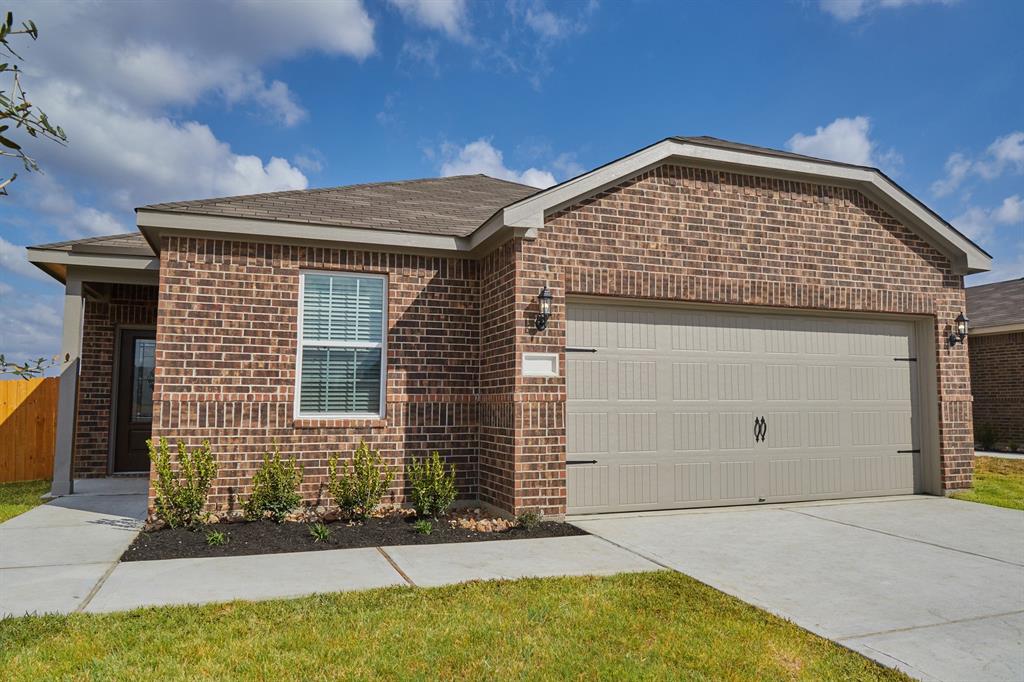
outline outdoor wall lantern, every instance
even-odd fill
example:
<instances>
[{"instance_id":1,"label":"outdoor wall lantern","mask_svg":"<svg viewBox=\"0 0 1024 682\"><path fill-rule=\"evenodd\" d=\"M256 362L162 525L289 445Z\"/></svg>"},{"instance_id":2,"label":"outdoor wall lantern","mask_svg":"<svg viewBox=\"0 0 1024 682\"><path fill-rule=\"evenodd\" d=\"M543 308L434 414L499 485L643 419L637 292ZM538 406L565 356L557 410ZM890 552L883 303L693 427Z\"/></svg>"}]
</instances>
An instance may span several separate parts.
<instances>
[{"instance_id":1,"label":"outdoor wall lantern","mask_svg":"<svg viewBox=\"0 0 1024 682\"><path fill-rule=\"evenodd\" d=\"M537 330L541 331L545 330L551 313L552 294L546 283L545 286L538 295L539 311L536 317L535 324Z\"/></svg>"},{"instance_id":2,"label":"outdoor wall lantern","mask_svg":"<svg viewBox=\"0 0 1024 682\"><path fill-rule=\"evenodd\" d=\"M964 339L968 336L969 326L969 320L962 311L955 320L955 324L954 331L949 335L948 340L949 346L954 347L959 343L963 343Z\"/></svg>"}]
</instances>

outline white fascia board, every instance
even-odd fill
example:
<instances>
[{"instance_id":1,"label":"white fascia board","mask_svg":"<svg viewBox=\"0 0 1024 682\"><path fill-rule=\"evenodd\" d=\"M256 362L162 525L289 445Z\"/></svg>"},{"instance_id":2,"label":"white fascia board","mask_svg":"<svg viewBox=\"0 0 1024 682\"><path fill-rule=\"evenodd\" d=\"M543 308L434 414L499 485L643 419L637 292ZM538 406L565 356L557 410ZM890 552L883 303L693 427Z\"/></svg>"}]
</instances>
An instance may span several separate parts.
<instances>
[{"instance_id":1,"label":"white fascia board","mask_svg":"<svg viewBox=\"0 0 1024 682\"><path fill-rule=\"evenodd\" d=\"M26 249L28 261L38 266L49 265L59 265L68 268L72 267L102 269L115 269L137 271L151 271L155 272L159 270L159 260L156 256L124 255L75 252L62 250L39 249L30 247Z\"/></svg>"},{"instance_id":2,"label":"white fascia board","mask_svg":"<svg viewBox=\"0 0 1024 682\"><path fill-rule=\"evenodd\" d=\"M906 221L931 243L950 257L959 272L965 274L991 270L991 258L965 237L948 226L878 171L866 168L836 165L808 160L774 156L668 140L664 140L638 152L505 208L501 213L504 224L509 227L536 230L543 228L545 216L587 195L594 194L673 158L736 170L741 168L808 180L831 182L866 190L873 198L898 213L897 217Z\"/></svg>"},{"instance_id":3,"label":"white fascia board","mask_svg":"<svg viewBox=\"0 0 1024 682\"><path fill-rule=\"evenodd\" d=\"M137 210L137 225L147 238L165 233L199 234L228 239L251 240L255 238L279 242L309 242L333 246L348 245L364 249L378 247L390 250L399 249L466 252L470 250L469 239L460 237L323 225L167 212Z\"/></svg>"},{"instance_id":4,"label":"white fascia board","mask_svg":"<svg viewBox=\"0 0 1024 682\"><path fill-rule=\"evenodd\" d=\"M992 335L1024 331L1024 322L1019 323L1013 323L1009 324L975 328L971 327L969 330L969 336L979 336Z\"/></svg>"}]
</instances>

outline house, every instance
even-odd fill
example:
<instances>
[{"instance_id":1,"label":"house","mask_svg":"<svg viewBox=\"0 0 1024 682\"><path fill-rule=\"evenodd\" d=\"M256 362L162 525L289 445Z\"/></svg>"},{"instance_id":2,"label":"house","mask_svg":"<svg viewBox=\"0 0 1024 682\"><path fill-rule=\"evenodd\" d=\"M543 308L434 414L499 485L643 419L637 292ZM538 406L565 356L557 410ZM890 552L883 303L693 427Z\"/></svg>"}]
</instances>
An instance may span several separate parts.
<instances>
[{"instance_id":1,"label":"house","mask_svg":"<svg viewBox=\"0 0 1024 682\"><path fill-rule=\"evenodd\" d=\"M969 350L975 428L992 430L995 442L1005 446L1024 446L1024 278L966 288L967 309L971 324Z\"/></svg>"},{"instance_id":2,"label":"house","mask_svg":"<svg viewBox=\"0 0 1024 682\"><path fill-rule=\"evenodd\" d=\"M549 515L923 493L939 494L971 484L973 449L968 350L954 331L964 308L963 276L990 269L990 256L878 170L709 138L673 136L543 191L484 176L463 176L158 204L137 209L138 233L30 247L28 259L65 285L63 359L54 493L67 493L73 478L148 472L145 438L210 442L221 463L210 504L218 508L243 498L263 453L277 446L305 466L304 496L316 499L330 453L349 453L362 438L397 466L437 449L456 466L460 496L508 513L531 509ZM400 501L404 482L399 474L393 492Z\"/></svg>"}]
</instances>

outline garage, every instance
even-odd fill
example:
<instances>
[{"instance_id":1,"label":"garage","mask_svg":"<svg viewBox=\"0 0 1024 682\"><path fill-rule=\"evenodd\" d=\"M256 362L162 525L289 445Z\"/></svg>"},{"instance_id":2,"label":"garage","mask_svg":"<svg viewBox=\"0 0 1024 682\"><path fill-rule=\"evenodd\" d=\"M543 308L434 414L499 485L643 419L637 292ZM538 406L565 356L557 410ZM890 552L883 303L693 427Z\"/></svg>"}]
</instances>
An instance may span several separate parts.
<instances>
[{"instance_id":1,"label":"garage","mask_svg":"<svg viewBox=\"0 0 1024 682\"><path fill-rule=\"evenodd\" d=\"M566 432L568 513L590 513L800 501L914 493L921 490L915 322L905 318L866 318L688 307L656 307L632 303L602 303L587 300L569 303L566 344L567 382Z\"/></svg>"}]
</instances>

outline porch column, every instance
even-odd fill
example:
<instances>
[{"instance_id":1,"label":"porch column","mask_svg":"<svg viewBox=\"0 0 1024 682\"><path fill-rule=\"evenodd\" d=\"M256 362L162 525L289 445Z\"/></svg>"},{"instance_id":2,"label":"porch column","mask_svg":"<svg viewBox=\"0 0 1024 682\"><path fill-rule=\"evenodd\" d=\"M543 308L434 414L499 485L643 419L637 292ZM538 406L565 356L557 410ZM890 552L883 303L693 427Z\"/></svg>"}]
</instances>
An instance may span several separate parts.
<instances>
[{"instance_id":1,"label":"porch column","mask_svg":"<svg viewBox=\"0 0 1024 682\"><path fill-rule=\"evenodd\" d=\"M51 496L56 497L73 493L73 476L72 459L74 443L78 377L82 344L83 302L81 280L68 268L64 301L60 383L57 413L57 428Z\"/></svg>"}]
</instances>

